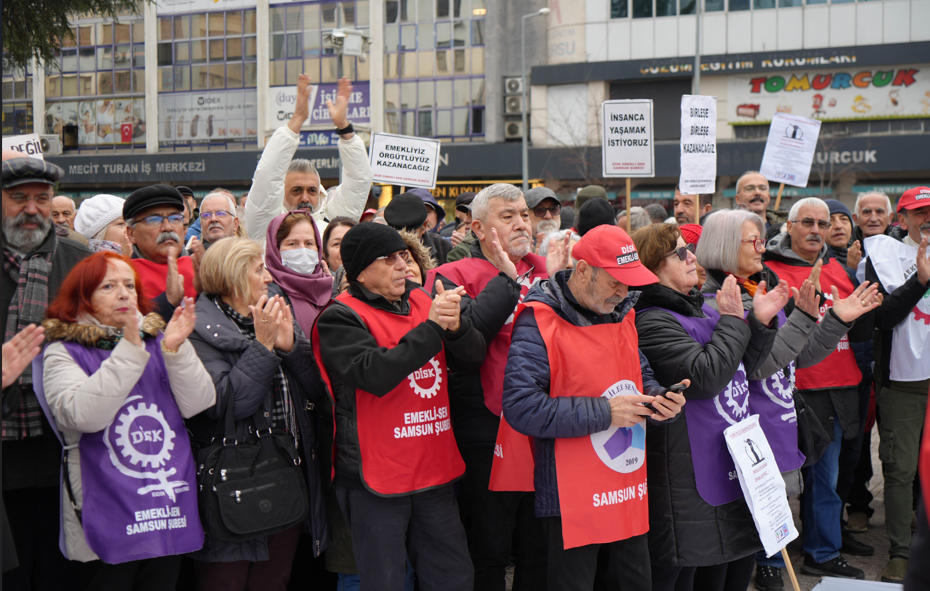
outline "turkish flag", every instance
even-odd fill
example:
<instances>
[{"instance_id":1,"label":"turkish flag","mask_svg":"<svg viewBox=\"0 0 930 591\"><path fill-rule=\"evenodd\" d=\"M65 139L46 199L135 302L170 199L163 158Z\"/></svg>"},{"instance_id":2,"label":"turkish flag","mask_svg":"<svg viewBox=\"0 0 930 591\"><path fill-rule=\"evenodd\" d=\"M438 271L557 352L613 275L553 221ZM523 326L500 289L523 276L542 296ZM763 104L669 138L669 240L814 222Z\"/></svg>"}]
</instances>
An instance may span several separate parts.
<instances>
[{"instance_id":1,"label":"turkish flag","mask_svg":"<svg viewBox=\"0 0 930 591\"><path fill-rule=\"evenodd\" d=\"M131 142L133 137L133 125L130 123L122 123L121 126L121 142L126 143Z\"/></svg>"}]
</instances>

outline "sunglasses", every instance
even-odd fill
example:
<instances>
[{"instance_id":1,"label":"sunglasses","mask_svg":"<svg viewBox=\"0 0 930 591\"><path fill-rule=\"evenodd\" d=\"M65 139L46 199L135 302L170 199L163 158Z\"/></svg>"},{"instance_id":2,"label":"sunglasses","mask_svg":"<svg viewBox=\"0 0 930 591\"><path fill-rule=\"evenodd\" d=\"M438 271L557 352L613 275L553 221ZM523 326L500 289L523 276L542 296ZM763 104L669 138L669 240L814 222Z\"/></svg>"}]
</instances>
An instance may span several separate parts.
<instances>
[{"instance_id":1,"label":"sunglasses","mask_svg":"<svg viewBox=\"0 0 930 591\"><path fill-rule=\"evenodd\" d=\"M535 216L540 218L545 217L546 213L550 212L553 218L560 215L561 208L560 204L555 206L547 207L534 207L533 210Z\"/></svg>"},{"instance_id":2,"label":"sunglasses","mask_svg":"<svg viewBox=\"0 0 930 591\"><path fill-rule=\"evenodd\" d=\"M690 244L689 245L676 248L673 252L669 253L666 257L670 257L676 255L682 262L686 261L688 257L688 253L694 253L695 247Z\"/></svg>"}]
</instances>

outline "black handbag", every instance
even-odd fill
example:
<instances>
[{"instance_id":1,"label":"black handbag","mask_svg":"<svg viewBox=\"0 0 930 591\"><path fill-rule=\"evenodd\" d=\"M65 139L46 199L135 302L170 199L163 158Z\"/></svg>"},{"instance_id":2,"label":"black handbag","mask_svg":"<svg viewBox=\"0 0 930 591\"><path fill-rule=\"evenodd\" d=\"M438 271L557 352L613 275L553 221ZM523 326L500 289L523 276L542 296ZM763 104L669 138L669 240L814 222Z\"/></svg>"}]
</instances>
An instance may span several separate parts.
<instances>
[{"instance_id":1,"label":"black handbag","mask_svg":"<svg viewBox=\"0 0 930 591\"><path fill-rule=\"evenodd\" d=\"M806 458L802 468L806 468L818 462L831 443L832 439L817 416L804 400L799 391L795 390L793 395L797 417L798 435L798 448L804 454Z\"/></svg>"},{"instance_id":2,"label":"black handbag","mask_svg":"<svg viewBox=\"0 0 930 591\"><path fill-rule=\"evenodd\" d=\"M235 542L253 539L282 531L302 522L310 509L307 486L300 464L300 459L293 440L287 433L270 427L260 410L252 417L254 424L246 441L237 441L232 396L227 394L217 432L223 426L222 432L215 434L209 445L197 451L198 502L202 524L206 534L218 540Z\"/></svg>"}]
</instances>

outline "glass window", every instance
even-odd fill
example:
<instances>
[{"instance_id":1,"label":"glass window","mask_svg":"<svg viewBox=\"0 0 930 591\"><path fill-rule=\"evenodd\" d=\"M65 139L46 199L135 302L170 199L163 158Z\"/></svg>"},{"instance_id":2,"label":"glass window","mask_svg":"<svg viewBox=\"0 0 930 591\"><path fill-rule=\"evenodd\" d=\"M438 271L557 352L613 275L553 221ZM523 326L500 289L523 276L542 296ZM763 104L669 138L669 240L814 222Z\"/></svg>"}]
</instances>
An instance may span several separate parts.
<instances>
[{"instance_id":1,"label":"glass window","mask_svg":"<svg viewBox=\"0 0 930 591\"><path fill-rule=\"evenodd\" d=\"M366 0L356 2L356 7L354 11L355 23L357 28L367 27L370 23L369 6L369 2Z\"/></svg>"},{"instance_id":2,"label":"glass window","mask_svg":"<svg viewBox=\"0 0 930 591\"><path fill-rule=\"evenodd\" d=\"M220 39L216 40L209 40L209 57L210 61L223 61L224 59L225 50L224 45L225 45L224 40Z\"/></svg>"},{"instance_id":3,"label":"glass window","mask_svg":"<svg viewBox=\"0 0 930 591\"><path fill-rule=\"evenodd\" d=\"M321 49L321 36L319 30L305 30L303 33L303 46L304 56L315 56L320 55Z\"/></svg>"},{"instance_id":4,"label":"glass window","mask_svg":"<svg viewBox=\"0 0 930 591\"><path fill-rule=\"evenodd\" d=\"M88 25L84 26L78 26L78 42L80 46L88 46L95 45L94 38L94 29L93 25Z\"/></svg>"},{"instance_id":5,"label":"glass window","mask_svg":"<svg viewBox=\"0 0 930 591\"><path fill-rule=\"evenodd\" d=\"M652 0L632 0L633 4L633 18L650 18L653 16L652 11Z\"/></svg>"},{"instance_id":6,"label":"glass window","mask_svg":"<svg viewBox=\"0 0 930 591\"><path fill-rule=\"evenodd\" d=\"M145 91L145 74L144 70L132 70L132 80L133 92L140 93Z\"/></svg>"},{"instance_id":7,"label":"glass window","mask_svg":"<svg viewBox=\"0 0 930 591\"><path fill-rule=\"evenodd\" d=\"M174 72L174 81L175 91L187 91L191 90L190 68L186 66L182 67L175 67Z\"/></svg>"},{"instance_id":8,"label":"glass window","mask_svg":"<svg viewBox=\"0 0 930 591\"><path fill-rule=\"evenodd\" d=\"M483 78L480 79L472 79L471 87L472 93L472 97L471 101L473 105L485 105L485 82Z\"/></svg>"},{"instance_id":9,"label":"glass window","mask_svg":"<svg viewBox=\"0 0 930 591\"><path fill-rule=\"evenodd\" d=\"M484 45L484 26L485 22L482 18L482 20L477 20L471 21L472 29L472 34L471 45Z\"/></svg>"},{"instance_id":10,"label":"glass window","mask_svg":"<svg viewBox=\"0 0 930 591\"><path fill-rule=\"evenodd\" d=\"M97 94L113 94L113 80L111 72L101 72L98 74L97 85Z\"/></svg>"},{"instance_id":11,"label":"glass window","mask_svg":"<svg viewBox=\"0 0 930 591\"><path fill-rule=\"evenodd\" d=\"M71 30L71 35L66 35L62 40L62 47L77 47L77 36L76 29L72 28ZM168 34L170 39L170 19L166 19L169 21Z\"/></svg>"},{"instance_id":12,"label":"glass window","mask_svg":"<svg viewBox=\"0 0 930 591\"><path fill-rule=\"evenodd\" d=\"M452 131L451 111L447 110L437 111L437 115L436 136L450 136Z\"/></svg>"},{"instance_id":13,"label":"glass window","mask_svg":"<svg viewBox=\"0 0 930 591\"><path fill-rule=\"evenodd\" d=\"M482 47L471 48L471 70L472 74L484 74L484 48Z\"/></svg>"},{"instance_id":14,"label":"glass window","mask_svg":"<svg viewBox=\"0 0 930 591\"><path fill-rule=\"evenodd\" d=\"M450 51L446 50L447 51L436 51L436 69L437 75L448 75L450 72Z\"/></svg>"},{"instance_id":15,"label":"glass window","mask_svg":"<svg viewBox=\"0 0 930 591\"><path fill-rule=\"evenodd\" d=\"M224 13L209 13L209 36L213 37L216 36L224 36Z\"/></svg>"},{"instance_id":16,"label":"glass window","mask_svg":"<svg viewBox=\"0 0 930 591\"><path fill-rule=\"evenodd\" d=\"M611 0L611 18L627 18L628 14L628 0Z\"/></svg>"},{"instance_id":17,"label":"glass window","mask_svg":"<svg viewBox=\"0 0 930 591\"><path fill-rule=\"evenodd\" d=\"M454 50L454 72L457 74L467 73L467 68L466 61L465 50Z\"/></svg>"},{"instance_id":18,"label":"glass window","mask_svg":"<svg viewBox=\"0 0 930 591\"><path fill-rule=\"evenodd\" d=\"M169 67L165 68L159 68L158 73L158 92L169 92L173 91L173 69Z\"/></svg>"},{"instance_id":19,"label":"glass window","mask_svg":"<svg viewBox=\"0 0 930 591\"><path fill-rule=\"evenodd\" d=\"M387 26L384 28L385 50L387 52L391 52L398 51L399 45L399 27L395 26Z\"/></svg>"},{"instance_id":20,"label":"glass window","mask_svg":"<svg viewBox=\"0 0 930 591\"><path fill-rule=\"evenodd\" d=\"M454 109L453 114L453 135L460 136L469 135L468 124L468 109L461 108L459 109Z\"/></svg>"},{"instance_id":21,"label":"glass window","mask_svg":"<svg viewBox=\"0 0 930 591\"><path fill-rule=\"evenodd\" d=\"M452 107L452 80L441 80L436 82L436 103L438 107Z\"/></svg>"},{"instance_id":22,"label":"glass window","mask_svg":"<svg viewBox=\"0 0 930 591\"><path fill-rule=\"evenodd\" d=\"M114 48L114 67L118 69L125 68L130 68L132 64L132 60L131 45L119 45Z\"/></svg>"},{"instance_id":23,"label":"glass window","mask_svg":"<svg viewBox=\"0 0 930 591\"><path fill-rule=\"evenodd\" d=\"M385 54L384 59L384 72L385 78L397 78L397 68L398 54Z\"/></svg>"},{"instance_id":24,"label":"glass window","mask_svg":"<svg viewBox=\"0 0 930 591\"><path fill-rule=\"evenodd\" d=\"M436 12L437 18L449 18L450 14L449 0L436 0Z\"/></svg>"},{"instance_id":25,"label":"glass window","mask_svg":"<svg viewBox=\"0 0 930 591\"><path fill-rule=\"evenodd\" d=\"M385 84L384 90L385 98L385 108L389 110L394 110L398 108L400 92L400 86L397 84Z\"/></svg>"},{"instance_id":26,"label":"glass window","mask_svg":"<svg viewBox=\"0 0 930 591\"><path fill-rule=\"evenodd\" d=\"M285 35L281 34L277 35L272 35L271 40L270 59L274 60L277 59L282 59L286 57L285 50Z\"/></svg>"},{"instance_id":27,"label":"glass window","mask_svg":"<svg viewBox=\"0 0 930 591\"><path fill-rule=\"evenodd\" d=\"M453 45L457 47L465 46L468 38L468 28L466 23L461 21L453 23Z\"/></svg>"},{"instance_id":28,"label":"glass window","mask_svg":"<svg viewBox=\"0 0 930 591\"><path fill-rule=\"evenodd\" d=\"M430 109L425 111L420 111L417 113L418 123L417 135L421 137L431 137L433 134L433 113Z\"/></svg>"},{"instance_id":29,"label":"glass window","mask_svg":"<svg viewBox=\"0 0 930 591\"><path fill-rule=\"evenodd\" d=\"M779 0L779 7L789 7L802 6L803 3L802 0Z\"/></svg>"},{"instance_id":30,"label":"glass window","mask_svg":"<svg viewBox=\"0 0 930 591\"><path fill-rule=\"evenodd\" d=\"M145 63L144 44L133 44L133 68L144 68Z\"/></svg>"},{"instance_id":31,"label":"glass window","mask_svg":"<svg viewBox=\"0 0 930 591\"><path fill-rule=\"evenodd\" d=\"M207 61L207 40L191 41L191 63L203 63Z\"/></svg>"},{"instance_id":32,"label":"glass window","mask_svg":"<svg viewBox=\"0 0 930 591\"><path fill-rule=\"evenodd\" d=\"M257 64L254 62L248 62L243 65L243 82L245 87L255 87L257 84Z\"/></svg>"},{"instance_id":33,"label":"glass window","mask_svg":"<svg viewBox=\"0 0 930 591\"><path fill-rule=\"evenodd\" d=\"M738 11L749 10L750 7L749 0L728 0L728 11Z\"/></svg>"},{"instance_id":34,"label":"glass window","mask_svg":"<svg viewBox=\"0 0 930 591\"><path fill-rule=\"evenodd\" d=\"M434 84L431 80L426 82L420 81L418 84L418 108L431 108L435 106L434 93Z\"/></svg>"},{"instance_id":35,"label":"glass window","mask_svg":"<svg viewBox=\"0 0 930 591\"><path fill-rule=\"evenodd\" d=\"M337 82L338 79L337 74L337 60L335 56L326 57L321 59L321 82L328 83Z\"/></svg>"},{"instance_id":36,"label":"glass window","mask_svg":"<svg viewBox=\"0 0 930 591\"><path fill-rule=\"evenodd\" d=\"M97 38L101 44L113 44L112 24L102 23L97 23Z\"/></svg>"},{"instance_id":37,"label":"glass window","mask_svg":"<svg viewBox=\"0 0 930 591\"><path fill-rule=\"evenodd\" d=\"M78 67L77 54L77 50L63 50L61 58L61 69L65 72L70 72L77 71Z\"/></svg>"},{"instance_id":38,"label":"glass window","mask_svg":"<svg viewBox=\"0 0 930 591\"><path fill-rule=\"evenodd\" d=\"M95 82L96 78L96 74L81 74L78 81L79 87L79 93L84 96L93 95L96 93L96 86Z\"/></svg>"},{"instance_id":39,"label":"glass window","mask_svg":"<svg viewBox=\"0 0 930 591\"><path fill-rule=\"evenodd\" d=\"M191 90L207 90L209 87L209 74L207 66L193 66L191 69Z\"/></svg>"},{"instance_id":40,"label":"glass window","mask_svg":"<svg viewBox=\"0 0 930 591\"><path fill-rule=\"evenodd\" d=\"M186 64L190 63L190 44L187 42L180 43L175 43L175 63L180 64Z\"/></svg>"},{"instance_id":41,"label":"glass window","mask_svg":"<svg viewBox=\"0 0 930 591\"><path fill-rule=\"evenodd\" d=\"M253 36L254 37L245 37L245 59L256 59L257 53L257 38Z\"/></svg>"},{"instance_id":42,"label":"glass window","mask_svg":"<svg viewBox=\"0 0 930 591\"><path fill-rule=\"evenodd\" d=\"M419 77L430 77L434 75L433 58L434 60L434 52L430 51L422 51L417 53L418 59L418 63Z\"/></svg>"},{"instance_id":43,"label":"glass window","mask_svg":"<svg viewBox=\"0 0 930 591\"><path fill-rule=\"evenodd\" d=\"M689 14L694 14L695 0L680 0L680 14L684 15Z\"/></svg>"},{"instance_id":44,"label":"glass window","mask_svg":"<svg viewBox=\"0 0 930 591\"><path fill-rule=\"evenodd\" d=\"M468 106L470 98L470 87L468 79L456 79L453 83L453 106Z\"/></svg>"},{"instance_id":45,"label":"glass window","mask_svg":"<svg viewBox=\"0 0 930 591\"><path fill-rule=\"evenodd\" d=\"M287 85L296 85L298 76L302 69L303 61L299 59L295 60L287 60Z\"/></svg>"},{"instance_id":46,"label":"glass window","mask_svg":"<svg viewBox=\"0 0 930 591\"><path fill-rule=\"evenodd\" d=\"M143 21L137 21L132 24L132 39L134 43L144 43L145 37L145 31Z\"/></svg>"},{"instance_id":47,"label":"glass window","mask_svg":"<svg viewBox=\"0 0 930 591\"><path fill-rule=\"evenodd\" d=\"M61 76L46 76L46 97L61 97Z\"/></svg>"},{"instance_id":48,"label":"glass window","mask_svg":"<svg viewBox=\"0 0 930 591\"><path fill-rule=\"evenodd\" d=\"M231 37L226 40L226 57L227 61L238 61L242 59L242 39L238 37Z\"/></svg>"},{"instance_id":49,"label":"glass window","mask_svg":"<svg viewBox=\"0 0 930 591\"><path fill-rule=\"evenodd\" d=\"M131 71L119 71L114 74L114 93L131 93ZM105 73L101 73L102 76Z\"/></svg>"},{"instance_id":50,"label":"glass window","mask_svg":"<svg viewBox=\"0 0 930 591\"><path fill-rule=\"evenodd\" d=\"M723 11L725 7L725 0L704 0L704 12L710 12Z\"/></svg>"},{"instance_id":51,"label":"glass window","mask_svg":"<svg viewBox=\"0 0 930 591\"><path fill-rule=\"evenodd\" d=\"M413 82L409 82L401 84L401 94L400 105L401 109L409 109L413 108L417 105L416 94L417 83Z\"/></svg>"},{"instance_id":52,"label":"glass window","mask_svg":"<svg viewBox=\"0 0 930 591\"><path fill-rule=\"evenodd\" d=\"M221 88L225 88L226 83L225 74L225 68L224 64L211 64L209 67L209 85L211 89Z\"/></svg>"},{"instance_id":53,"label":"glass window","mask_svg":"<svg viewBox=\"0 0 930 591\"><path fill-rule=\"evenodd\" d=\"M753 7L756 9L764 9L775 8L776 6L775 0L753 0Z\"/></svg>"},{"instance_id":54,"label":"glass window","mask_svg":"<svg viewBox=\"0 0 930 591\"><path fill-rule=\"evenodd\" d=\"M68 97L71 96L78 96L78 80L76 74L67 74L62 76L62 96Z\"/></svg>"},{"instance_id":55,"label":"glass window","mask_svg":"<svg viewBox=\"0 0 930 591\"><path fill-rule=\"evenodd\" d=\"M82 71L95 71L95 57L96 51L92 48L87 48L78 50L79 62L79 69Z\"/></svg>"},{"instance_id":56,"label":"glass window","mask_svg":"<svg viewBox=\"0 0 930 591\"><path fill-rule=\"evenodd\" d=\"M256 13L255 9L253 9L244 11L244 34L256 34Z\"/></svg>"},{"instance_id":57,"label":"glass window","mask_svg":"<svg viewBox=\"0 0 930 591\"><path fill-rule=\"evenodd\" d=\"M400 133L410 135L415 135L414 122L414 111L407 111L402 113L402 127Z\"/></svg>"},{"instance_id":58,"label":"glass window","mask_svg":"<svg viewBox=\"0 0 930 591\"><path fill-rule=\"evenodd\" d=\"M207 14L196 14L191 16L191 24L192 36L195 38L207 37L208 31Z\"/></svg>"},{"instance_id":59,"label":"glass window","mask_svg":"<svg viewBox=\"0 0 930 591\"><path fill-rule=\"evenodd\" d=\"M327 3L322 5L321 9L322 23L322 28L334 28L338 26L337 19L337 3Z\"/></svg>"},{"instance_id":60,"label":"glass window","mask_svg":"<svg viewBox=\"0 0 930 591\"><path fill-rule=\"evenodd\" d=\"M115 34L115 42L119 44L120 43L130 43L132 39L130 33L130 24L119 24L119 23L115 25L116 36Z\"/></svg>"},{"instance_id":61,"label":"glass window","mask_svg":"<svg viewBox=\"0 0 930 591\"><path fill-rule=\"evenodd\" d=\"M451 24L447 22L443 23L436 23L436 46L439 48L447 48L451 46Z\"/></svg>"},{"instance_id":62,"label":"glass window","mask_svg":"<svg viewBox=\"0 0 930 591\"><path fill-rule=\"evenodd\" d=\"M472 118L472 131L471 129L473 135L484 135L483 119L484 121L484 108L474 108L471 110Z\"/></svg>"},{"instance_id":63,"label":"glass window","mask_svg":"<svg viewBox=\"0 0 930 591\"><path fill-rule=\"evenodd\" d=\"M433 21L433 0L418 0L417 13L417 21L426 21L430 22Z\"/></svg>"},{"instance_id":64,"label":"glass window","mask_svg":"<svg viewBox=\"0 0 930 591\"><path fill-rule=\"evenodd\" d=\"M113 47L100 47L96 49L97 55L97 69L100 70L113 69Z\"/></svg>"},{"instance_id":65,"label":"glass window","mask_svg":"<svg viewBox=\"0 0 930 591\"><path fill-rule=\"evenodd\" d=\"M285 7L273 7L275 8L270 8L269 13L271 32L285 32Z\"/></svg>"},{"instance_id":66,"label":"glass window","mask_svg":"<svg viewBox=\"0 0 930 591\"><path fill-rule=\"evenodd\" d=\"M409 25L401 27L400 50L404 50L411 51L416 50L416 25Z\"/></svg>"},{"instance_id":67,"label":"glass window","mask_svg":"<svg viewBox=\"0 0 930 591\"><path fill-rule=\"evenodd\" d=\"M174 18L174 39L186 39L190 38L190 20L188 16L179 16Z\"/></svg>"},{"instance_id":68,"label":"glass window","mask_svg":"<svg viewBox=\"0 0 930 591\"><path fill-rule=\"evenodd\" d=\"M231 12L226 12L226 26L227 36L242 35L242 13L238 11Z\"/></svg>"},{"instance_id":69,"label":"glass window","mask_svg":"<svg viewBox=\"0 0 930 591\"><path fill-rule=\"evenodd\" d=\"M400 65L400 73L403 78L417 78L416 63L416 53L412 52L406 52L399 55Z\"/></svg>"}]
</instances>

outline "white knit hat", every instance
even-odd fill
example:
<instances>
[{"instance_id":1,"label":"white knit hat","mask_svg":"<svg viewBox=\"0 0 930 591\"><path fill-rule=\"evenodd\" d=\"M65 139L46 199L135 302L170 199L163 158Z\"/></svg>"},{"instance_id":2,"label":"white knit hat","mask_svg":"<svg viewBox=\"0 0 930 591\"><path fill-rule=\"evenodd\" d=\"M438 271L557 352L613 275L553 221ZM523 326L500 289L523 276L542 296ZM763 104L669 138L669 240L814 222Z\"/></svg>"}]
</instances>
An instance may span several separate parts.
<instances>
[{"instance_id":1,"label":"white knit hat","mask_svg":"<svg viewBox=\"0 0 930 591\"><path fill-rule=\"evenodd\" d=\"M92 239L112 222L123 216L123 206L125 199L107 194L100 194L82 202L77 212L74 222L75 230L88 239Z\"/></svg>"}]
</instances>

